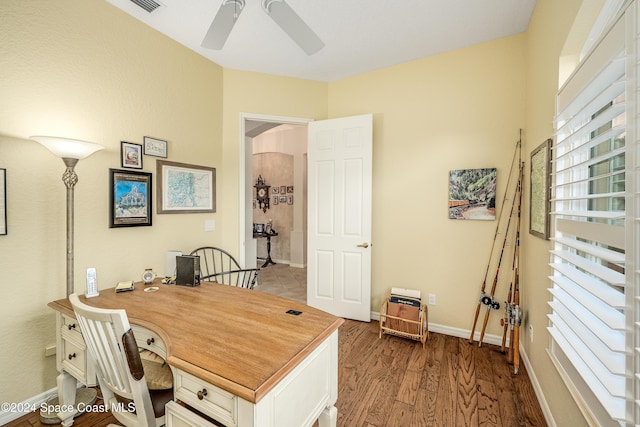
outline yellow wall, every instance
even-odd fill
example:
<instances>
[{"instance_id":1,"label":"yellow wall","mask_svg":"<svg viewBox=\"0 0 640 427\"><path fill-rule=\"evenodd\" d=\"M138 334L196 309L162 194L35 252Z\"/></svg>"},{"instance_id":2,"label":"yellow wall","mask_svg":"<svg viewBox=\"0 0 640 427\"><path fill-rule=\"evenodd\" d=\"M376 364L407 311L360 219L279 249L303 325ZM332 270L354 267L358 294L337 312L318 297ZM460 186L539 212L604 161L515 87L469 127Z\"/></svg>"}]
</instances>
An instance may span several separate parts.
<instances>
[{"instance_id":1,"label":"yellow wall","mask_svg":"<svg viewBox=\"0 0 640 427\"><path fill-rule=\"evenodd\" d=\"M526 96L527 101L525 143L526 160L529 160L531 151L547 139L553 137L553 119L555 111L555 98L558 88L559 63L558 59L561 53L571 25L581 5L581 0L556 1L552 0L538 0L527 33L527 73ZM521 342L531 363L557 425L576 427L587 424L557 373L546 352L549 342L549 336L545 328L548 323L546 316L549 311L547 304L550 270L548 266L550 242L524 232L522 242L524 256L526 260L522 267L522 281L525 318L523 325ZM527 202L524 214L524 223L529 225L529 206ZM532 343L529 331L529 325L533 325L534 330ZM529 183L528 178L525 187L528 196Z\"/></svg>"},{"instance_id":2,"label":"yellow wall","mask_svg":"<svg viewBox=\"0 0 640 427\"><path fill-rule=\"evenodd\" d=\"M65 296L65 188L61 178L64 168L63 162L37 143L28 139L30 135L54 135L89 140L103 145L107 148L78 163L79 180L76 189L75 289L84 293L85 285L83 274L87 267L97 267L99 288L110 288L119 280L138 279L145 268L150 267L164 273L166 249L187 251L201 244L219 240L221 231L204 233L204 218L217 218L219 214L179 215L153 215L152 227L108 228L108 168L120 168L120 140L142 144L145 134L168 140L169 160L217 167L219 175L224 175L222 158L222 69L121 12L104 1L68 0L1 0L0 9L0 167L7 169L8 236L0 236L0 300L3 304L0 326L0 364L4 376L0 384L0 402L19 402L54 387L56 373L54 357L44 357L45 346L55 344L53 311L46 306L48 302ZM144 156L144 170L155 174L155 157Z\"/></svg>"},{"instance_id":3,"label":"yellow wall","mask_svg":"<svg viewBox=\"0 0 640 427\"><path fill-rule=\"evenodd\" d=\"M435 293L437 304L429 307L429 322L461 330L471 327L496 227L496 221L452 220L448 218L448 190L450 169L498 168L498 206L501 202L525 115L525 37L521 34L491 42L406 63L329 84L329 116L334 117L370 112L374 113L373 186L372 309L377 312L384 295L392 286L422 289L423 295ZM487 332L499 335L498 315L494 312ZM503 265L511 265L511 258L505 253ZM506 299L506 287L501 286L500 292ZM488 279L493 282L495 268ZM513 194L514 178L509 191Z\"/></svg>"},{"instance_id":4,"label":"yellow wall","mask_svg":"<svg viewBox=\"0 0 640 427\"><path fill-rule=\"evenodd\" d=\"M240 253L239 242L239 202L240 114L243 113L309 119L325 119L327 114L327 83L275 76L252 72L224 69L224 105L223 128L223 147L222 160L225 166L222 191L224 195L225 209L219 212L222 216L220 226L224 228L223 245L233 253ZM249 191L254 183L247 183Z\"/></svg>"},{"instance_id":5,"label":"yellow wall","mask_svg":"<svg viewBox=\"0 0 640 427\"><path fill-rule=\"evenodd\" d=\"M108 148L78 163L79 184L76 188L76 289L84 291L84 268L97 267L100 288L111 287L116 280L137 279L145 267L163 270L166 249L186 250L210 242L239 253L239 200L240 112L316 119L374 113L373 311L390 286L416 287L437 296L437 304L430 309L430 321L459 332L470 328L496 225L494 221L454 221L447 218L448 173L456 168L498 167L498 196L502 197L520 128L524 129L523 160L541 141L552 136L554 97L557 87L557 59L567 34L565 26L572 21L582 0L538 0L529 32L360 75L328 84L227 69L209 62L102 1L70 0L1 0L0 11L0 166L8 170L9 235L0 237L0 300L4 302L0 334L0 366L6 366L0 386L0 401L19 402L55 386L54 358L44 356L44 347L54 343L53 313L45 304L64 295L65 189L60 180L64 164L28 137L35 134L59 135L95 141ZM153 215L153 227L108 229L108 168L120 168L120 140L141 143L145 134L169 140L169 160L217 167L217 213L194 215ZM534 324L535 338L532 344L524 327L522 343L558 425L580 425L582 418L546 355L547 242L528 235L528 203L523 209L522 282L526 325ZM144 157L144 171L155 172L155 157ZM500 334L496 312L490 319L489 333ZM204 232L204 219L216 219L216 231Z\"/></svg>"}]
</instances>

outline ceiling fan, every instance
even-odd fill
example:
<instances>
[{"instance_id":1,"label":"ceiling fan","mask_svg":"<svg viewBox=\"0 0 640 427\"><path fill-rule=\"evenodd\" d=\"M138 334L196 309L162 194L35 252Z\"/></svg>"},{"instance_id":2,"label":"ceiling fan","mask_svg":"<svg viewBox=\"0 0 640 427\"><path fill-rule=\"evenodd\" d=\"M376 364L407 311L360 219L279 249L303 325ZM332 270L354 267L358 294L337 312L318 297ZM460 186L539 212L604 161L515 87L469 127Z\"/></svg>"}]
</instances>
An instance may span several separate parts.
<instances>
[{"instance_id":1,"label":"ceiling fan","mask_svg":"<svg viewBox=\"0 0 640 427\"><path fill-rule=\"evenodd\" d=\"M324 47L324 43L284 0L259 0L262 4L262 8L289 36L297 45L309 55L313 55ZM224 45L245 5L245 0L223 0L223 1L214 19L201 44L202 47L211 49L220 50Z\"/></svg>"}]
</instances>

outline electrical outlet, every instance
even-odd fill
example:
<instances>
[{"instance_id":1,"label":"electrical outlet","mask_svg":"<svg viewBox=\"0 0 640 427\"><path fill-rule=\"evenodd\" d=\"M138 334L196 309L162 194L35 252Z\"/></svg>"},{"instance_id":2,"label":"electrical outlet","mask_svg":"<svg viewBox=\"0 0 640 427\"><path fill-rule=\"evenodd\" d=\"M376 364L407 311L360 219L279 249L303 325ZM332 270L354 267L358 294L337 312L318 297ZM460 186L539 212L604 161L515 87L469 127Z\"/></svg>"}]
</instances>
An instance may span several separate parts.
<instances>
[{"instance_id":1,"label":"electrical outlet","mask_svg":"<svg viewBox=\"0 0 640 427\"><path fill-rule=\"evenodd\" d=\"M530 341L533 342L534 338L534 332L533 325L529 325L529 331Z\"/></svg>"},{"instance_id":2,"label":"electrical outlet","mask_svg":"<svg viewBox=\"0 0 640 427\"><path fill-rule=\"evenodd\" d=\"M434 294L429 294L428 299L429 306L430 305L435 305L436 303L436 295Z\"/></svg>"},{"instance_id":3,"label":"electrical outlet","mask_svg":"<svg viewBox=\"0 0 640 427\"><path fill-rule=\"evenodd\" d=\"M215 230L215 220L211 219L212 220L205 220L205 232L210 232Z\"/></svg>"}]
</instances>

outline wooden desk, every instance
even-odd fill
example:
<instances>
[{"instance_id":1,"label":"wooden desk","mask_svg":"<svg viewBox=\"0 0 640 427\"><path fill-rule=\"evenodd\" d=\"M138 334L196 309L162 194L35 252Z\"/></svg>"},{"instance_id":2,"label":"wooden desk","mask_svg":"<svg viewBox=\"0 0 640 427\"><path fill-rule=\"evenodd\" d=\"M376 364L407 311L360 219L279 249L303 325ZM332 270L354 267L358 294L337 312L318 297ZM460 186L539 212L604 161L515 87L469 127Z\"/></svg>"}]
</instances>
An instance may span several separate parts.
<instances>
[{"instance_id":1,"label":"wooden desk","mask_svg":"<svg viewBox=\"0 0 640 427\"><path fill-rule=\"evenodd\" d=\"M216 390L232 401L221 416L215 410L204 413L228 425L262 427L269 426L278 427L311 425L319 415L320 424L335 426L337 414L334 404L337 398L337 330L344 320L303 304L257 291L210 283L204 283L194 288L160 284L156 281L153 285L160 288L155 292L143 292L148 287L138 282L134 291L115 294L114 289L102 290L99 297L87 299L81 296L81 300L89 305L105 308L125 308L131 324L149 330L163 341L167 361L174 371L174 386L177 399L193 403L188 390L182 388L207 387L209 392ZM65 323L75 316L67 298L49 303L59 314L58 336L66 334L68 327ZM74 369L57 366L61 373L58 380L59 394L63 402L64 388L71 385L70 376L80 379ZM303 312L298 316L286 313L291 309ZM71 425L73 419L67 419L63 425ZM58 339L59 352L64 352ZM301 413L296 407L304 407Z\"/></svg>"}]
</instances>

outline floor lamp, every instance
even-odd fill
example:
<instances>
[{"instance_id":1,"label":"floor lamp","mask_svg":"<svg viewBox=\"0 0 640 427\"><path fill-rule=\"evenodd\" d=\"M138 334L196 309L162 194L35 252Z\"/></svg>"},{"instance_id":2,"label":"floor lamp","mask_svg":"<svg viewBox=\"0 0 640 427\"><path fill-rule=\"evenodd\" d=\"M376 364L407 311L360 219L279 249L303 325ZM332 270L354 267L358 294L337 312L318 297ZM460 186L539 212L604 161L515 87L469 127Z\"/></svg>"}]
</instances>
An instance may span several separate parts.
<instances>
[{"instance_id":1,"label":"floor lamp","mask_svg":"<svg viewBox=\"0 0 640 427\"><path fill-rule=\"evenodd\" d=\"M67 167L61 178L67 188L66 195L67 204L66 211L66 230L67 234L66 253L66 296L74 292L74 188L79 179L74 169L77 162L104 148L103 146L89 142L65 138L45 136L32 136L30 138L40 143L55 155L61 158ZM76 391L75 405L82 403L84 408L96 401L97 394L96 390L91 388L81 388ZM43 409L40 413L41 422L48 424L59 424L60 420L56 414ZM58 403L58 396L48 402L47 407L55 407Z\"/></svg>"}]
</instances>

